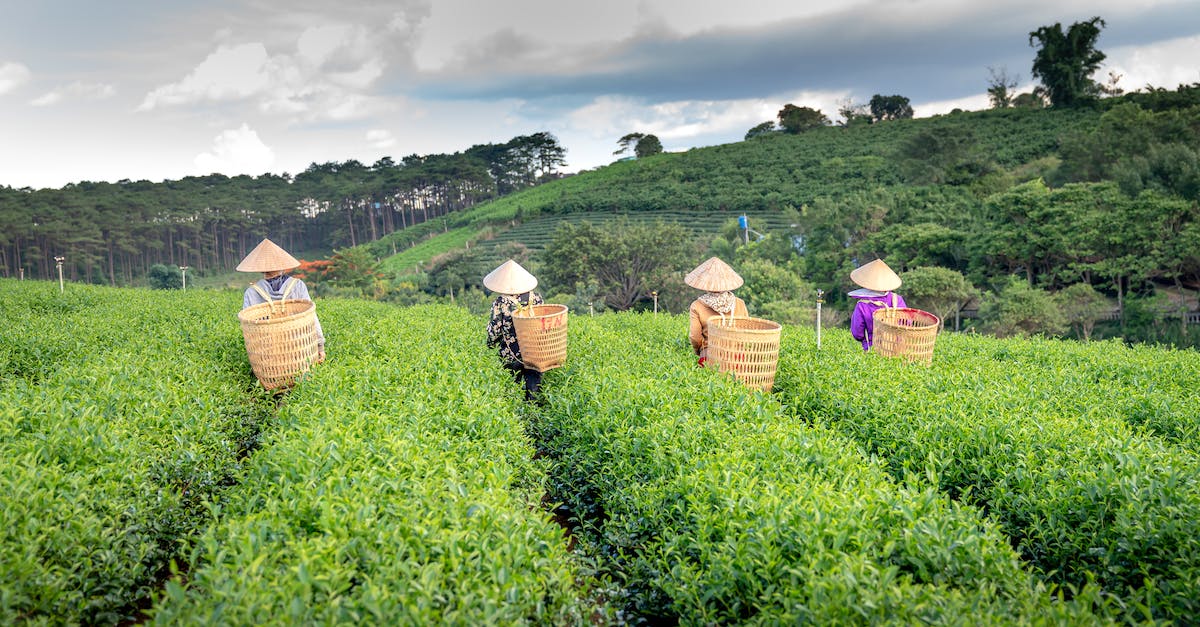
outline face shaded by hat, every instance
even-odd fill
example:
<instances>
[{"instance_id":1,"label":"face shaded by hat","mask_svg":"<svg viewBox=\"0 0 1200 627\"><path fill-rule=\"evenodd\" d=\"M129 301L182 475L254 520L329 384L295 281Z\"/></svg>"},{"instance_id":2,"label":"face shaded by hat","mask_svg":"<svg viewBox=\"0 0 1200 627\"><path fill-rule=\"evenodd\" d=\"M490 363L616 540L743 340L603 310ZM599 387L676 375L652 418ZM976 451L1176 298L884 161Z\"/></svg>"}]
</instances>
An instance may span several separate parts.
<instances>
[{"instance_id":1,"label":"face shaded by hat","mask_svg":"<svg viewBox=\"0 0 1200 627\"><path fill-rule=\"evenodd\" d=\"M902 282L898 275L882 260L876 259L853 270L850 275L852 281L863 288L879 292L886 292L899 288Z\"/></svg>"},{"instance_id":2,"label":"face shaded by hat","mask_svg":"<svg viewBox=\"0 0 1200 627\"><path fill-rule=\"evenodd\" d=\"M242 272L259 272L268 273L289 271L300 266L300 262L280 247L268 239L264 239L237 265L236 270Z\"/></svg>"},{"instance_id":3,"label":"face shaded by hat","mask_svg":"<svg viewBox=\"0 0 1200 627\"><path fill-rule=\"evenodd\" d=\"M529 292L537 286L538 280L519 264L510 258L483 278L483 284L487 289L500 294L514 295Z\"/></svg>"},{"instance_id":4,"label":"face shaded by hat","mask_svg":"<svg viewBox=\"0 0 1200 627\"><path fill-rule=\"evenodd\" d=\"M684 281L688 286L708 292L721 292L733 290L743 285L743 279L726 263L714 256L705 261L685 276Z\"/></svg>"}]
</instances>

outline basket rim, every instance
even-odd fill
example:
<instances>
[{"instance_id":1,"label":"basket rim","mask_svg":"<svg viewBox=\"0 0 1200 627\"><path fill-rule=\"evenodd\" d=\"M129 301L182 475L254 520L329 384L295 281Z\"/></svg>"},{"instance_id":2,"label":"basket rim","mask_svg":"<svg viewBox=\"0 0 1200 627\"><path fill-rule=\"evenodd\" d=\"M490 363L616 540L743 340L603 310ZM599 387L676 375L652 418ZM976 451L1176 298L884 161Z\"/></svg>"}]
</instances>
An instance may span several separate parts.
<instances>
[{"instance_id":1,"label":"basket rim","mask_svg":"<svg viewBox=\"0 0 1200 627\"><path fill-rule=\"evenodd\" d=\"M243 323L258 325L273 324L292 320L298 317L309 315L315 310L315 303L307 299L286 299L285 305L291 303L299 303L306 306L299 311L278 317L263 319L257 319L250 317L254 312L272 308L270 303L258 303L245 308L238 312L238 318Z\"/></svg>"},{"instance_id":2,"label":"basket rim","mask_svg":"<svg viewBox=\"0 0 1200 627\"><path fill-rule=\"evenodd\" d=\"M773 332L781 330L783 325L778 322L763 318L751 316L725 316L723 321L740 320L745 320L766 323L773 326L771 328L759 329L753 329L734 327L727 325L722 325L722 320L720 316L714 316L709 318L707 326L711 327L715 326L724 329L730 329L742 332Z\"/></svg>"},{"instance_id":3,"label":"basket rim","mask_svg":"<svg viewBox=\"0 0 1200 627\"><path fill-rule=\"evenodd\" d=\"M939 325L941 321L940 317L928 311L910 307L894 308L885 307L877 309L871 316L878 322L882 322L886 324L891 324L881 316L877 316L881 312L885 312L890 311L923 314L921 315L926 316L930 319L923 321L928 326L932 326Z\"/></svg>"},{"instance_id":4,"label":"basket rim","mask_svg":"<svg viewBox=\"0 0 1200 627\"><path fill-rule=\"evenodd\" d=\"M569 308L565 304L547 303L536 305L532 305L531 309L521 308L517 310L512 314L514 318L533 319L548 317L560 315L568 312ZM546 307L561 308L551 312L533 315L526 315L522 312L530 311L539 307Z\"/></svg>"}]
</instances>

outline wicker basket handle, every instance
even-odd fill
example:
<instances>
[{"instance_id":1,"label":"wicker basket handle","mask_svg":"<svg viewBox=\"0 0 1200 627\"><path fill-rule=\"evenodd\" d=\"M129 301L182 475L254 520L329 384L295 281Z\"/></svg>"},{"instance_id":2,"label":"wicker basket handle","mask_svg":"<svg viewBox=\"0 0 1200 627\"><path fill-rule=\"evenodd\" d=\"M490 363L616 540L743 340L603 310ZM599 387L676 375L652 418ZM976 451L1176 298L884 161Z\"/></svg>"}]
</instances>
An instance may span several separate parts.
<instances>
[{"instance_id":1,"label":"wicker basket handle","mask_svg":"<svg viewBox=\"0 0 1200 627\"><path fill-rule=\"evenodd\" d=\"M272 315L276 313L276 303L280 304L279 313L284 313L283 305L294 288L298 281L293 277L289 277L285 283L284 290L279 301L272 300L269 294L259 286L257 282L250 285L264 300L268 304L271 311Z\"/></svg>"}]
</instances>

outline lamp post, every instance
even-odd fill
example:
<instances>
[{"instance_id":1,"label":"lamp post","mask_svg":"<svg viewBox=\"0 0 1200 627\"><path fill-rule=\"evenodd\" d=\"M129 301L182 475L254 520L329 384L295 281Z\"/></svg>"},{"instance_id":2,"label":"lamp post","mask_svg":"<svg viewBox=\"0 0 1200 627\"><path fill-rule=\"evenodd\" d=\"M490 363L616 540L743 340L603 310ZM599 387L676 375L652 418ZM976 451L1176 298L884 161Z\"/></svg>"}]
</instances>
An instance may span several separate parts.
<instances>
[{"instance_id":1,"label":"lamp post","mask_svg":"<svg viewBox=\"0 0 1200 627\"><path fill-rule=\"evenodd\" d=\"M60 294L65 292L63 277L63 264L66 258L61 256L55 256L54 259L56 263L60 285Z\"/></svg>"},{"instance_id":2,"label":"lamp post","mask_svg":"<svg viewBox=\"0 0 1200 627\"><path fill-rule=\"evenodd\" d=\"M658 291L652 291L651 294L653 298L654 304L654 314L657 315L658 311Z\"/></svg>"},{"instance_id":3,"label":"lamp post","mask_svg":"<svg viewBox=\"0 0 1200 627\"><path fill-rule=\"evenodd\" d=\"M816 310L816 341L817 349L820 350L821 346L821 316L824 291L821 289L817 289Z\"/></svg>"},{"instance_id":4,"label":"lamp post","mask_svg":"<svg viewBox=\"0 0 1200 627\"><path fill-rule=\"evenodd\" d=\"M186 291L186 272L190 266L182 265L178 267L181 271L182 279L182 287L183 291Z\"/></svg>"}]
</instances>

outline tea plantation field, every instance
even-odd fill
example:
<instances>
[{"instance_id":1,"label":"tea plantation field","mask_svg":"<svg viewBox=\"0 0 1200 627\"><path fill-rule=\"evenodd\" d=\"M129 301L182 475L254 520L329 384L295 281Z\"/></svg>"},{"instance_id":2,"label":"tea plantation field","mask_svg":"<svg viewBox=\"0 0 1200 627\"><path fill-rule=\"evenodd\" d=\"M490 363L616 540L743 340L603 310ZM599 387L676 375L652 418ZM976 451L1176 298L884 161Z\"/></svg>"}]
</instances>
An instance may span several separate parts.
<instances>
[{"instance_id":1,"label":"tea plantation field","mask_svg":"<svg viewBox=\"0 0 1200 627\"><path fill-rule=\"evenodd\" d=\"M1200 360L1193 351L944 334L930 368L864 355L845 331L826 332L820 352L810 329L785 327L777 384L772 394L751 393L720 373L695 368L682 317L646 314L572 315L568 366L545 375L545 405L528 405L483 342L485 319L445 305L403 308L352 300L318 301L330 357L282 398L262 393L249 370L236 317L241 294L211 291L153 292L0 280L0 624L553 624L1186 624L1200 614Z\"/></svg>"}]
</instances>

